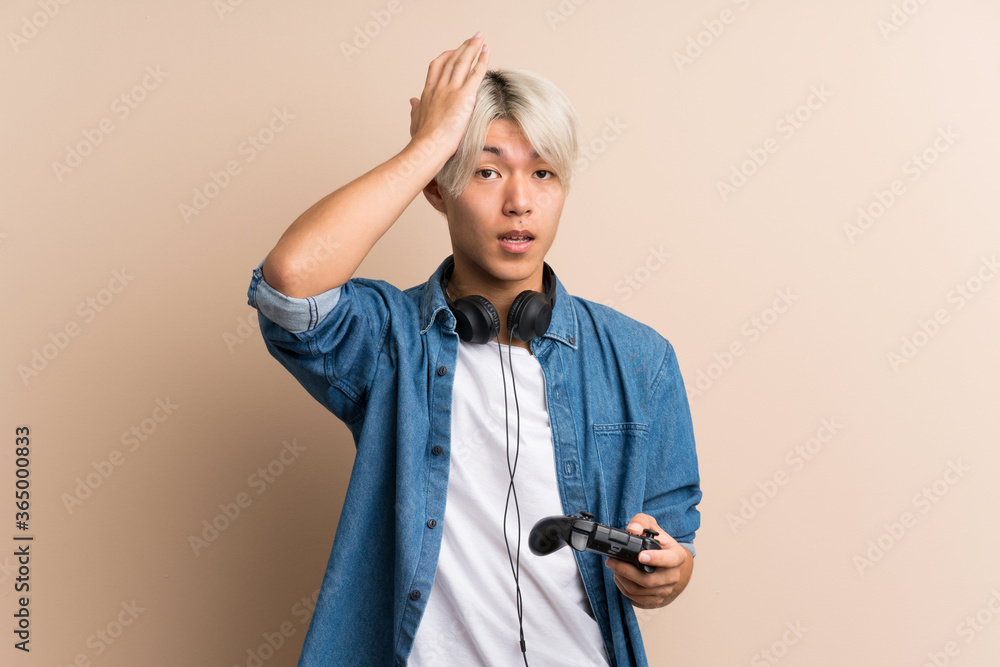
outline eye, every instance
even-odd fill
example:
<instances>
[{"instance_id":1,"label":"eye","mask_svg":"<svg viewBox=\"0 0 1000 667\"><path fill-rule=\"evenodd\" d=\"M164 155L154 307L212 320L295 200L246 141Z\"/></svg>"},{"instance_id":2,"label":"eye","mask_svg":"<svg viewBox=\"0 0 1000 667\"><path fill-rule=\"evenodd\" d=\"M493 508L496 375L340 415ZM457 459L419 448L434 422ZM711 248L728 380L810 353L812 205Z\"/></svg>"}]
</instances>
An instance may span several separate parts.
<instances>
[{"instance_id":1,"label":"eye","mask_svg":"<svg viewBox=\"0 0 1000 667\"><path fill-rule=\"evenodd\" d=\"M547 170L542 169L535 172L537 174L543 174L547 176L543 176L543 180L550 180L556 176L554 172Z\"/></svg>"},{"instance_id":2,"label":"eye","mask_svg":"<svg viewBox=\"0 0 1000 667\"><path fill-rule=\"evenodd\" d=\"M495 170L487 168L483 168L485 169L481 169L476 172L477 174L482 175L487 172L492 174L496 174L497 172ZM488 179L490 179L488 175L484 177Z\"/></svg>"}]
</instances>

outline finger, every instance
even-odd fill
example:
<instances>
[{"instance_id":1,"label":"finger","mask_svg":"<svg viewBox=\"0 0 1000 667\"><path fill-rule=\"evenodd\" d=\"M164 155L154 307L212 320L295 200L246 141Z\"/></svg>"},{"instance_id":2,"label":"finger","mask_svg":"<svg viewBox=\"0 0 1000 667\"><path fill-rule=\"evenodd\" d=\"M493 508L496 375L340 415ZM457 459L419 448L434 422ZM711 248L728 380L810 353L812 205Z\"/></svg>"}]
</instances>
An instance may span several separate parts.
<instances>
[{"instance_id":1,"label":"finger","mask_svg":"<svg viewBox=\"0 0 1000 667\"><path fill-rule=\"evenodd\" d=\"M476 38L471 38L461 44L458 48L444 51L431 61L428 67L428 74L426 78L424 90L425 93L436 87L442 80L446 82L450 80L454 66L455 58L459 56L465 46Z\"/></svg>"},{"instance_id":2,"label":"finger","mask_svg":"<svg viewBox=\"0 0 1000 667\"><path fill-rule=\"evenodd\" d=\"M441 79L445 64L450 57L454 54L454 50L448 50L443 52L438 56L432 60L428 67L428 71L423 92L426 93L436 87Z\"/></svg>"},{"instance_id":3,"label":"finger","mask_svg":"<svg viewBox=\"0 0 1000 667\"><path fill-rule=\"evenodd\" d=\"M626 597L631 600L634 606L646 609L655 609L663 606L665 600L673 591L667 591L655 594L631 593L626 590L616 580L616 584L620 592Z\"/></svg>"},{"instance_id":4,"label":"finger","mask_svg":"<svg viewBox=\"0 0 1000 667\"><path fill-rule=\"evenodd\" d=\"M464 85L469 75L474 58L482 51L483 34L479 32L460 46L455 52L455 56L446 63L442 76L443 80L460 86Z\"/></svg>"},{"instance_id":5,"label":"finger","mask_svg":"<svg viewBox=\"0 0 1000 667\"><path fill-rule=\"evenodd\" d=\"M490 44L483 44L477 53L478 57L475 64L469 73L469 77L466 81L467 85L471 81L475 81L474 85L478 87L480 82L486 74L486 70L490 68Z\"/></svg>"},{"instance_id":6,"label":"finger","mask_svg":"<svg viewBox=\"0 0 1000 667\"><path fill-rule=\"evenodd\" d=\"M468 65L465 65L463 71L468 73L463 85L469 85L478 86L479 81L481 81L487 70L488 66L490 49L488 45L480 42L474 51L470 50L469 55ZM472 63L475 59L475 64Z\"/></svg>"},{"instance_id":7,"label":"finger","mask_svg":"<svg viewBox=\"0 0 1000 667\"><path fill-rule=\"evenodd\" d=\"M641 606L646 606L657 607L662 605L664 599L670 596L674 590L672 585L649 588L639 586L625 578L620 578L616 576L614 579L616 586L621 593L635 603Z\"/></svg>"},{"instance_id":8,"label":"finger","mask_svg":"<svg viewBox=\"0 0 1000 667\"><path fill-rule=\"evenodd\" d=\"M639 562L646 565L650 565L657 568L678 568L684 563L687 558L687 551L678 545L678 546L659 549L650 549L640 552L639 557Z\"/></svg>"},{"instance_id":9,"label":"finger","mask_svg":"<svg viewBox=\"0 0 1000 667\"><path fill-rule=\"evenodd\" d=\"M648 529L656 530L659 528L655 518L647 514L641 513L637 513L632 517L627 526L627 530L635 534L641 534L643 530Z\"/></svg>"},{"instance_id":10,"label":"finger","mask_svg":"<svg viewBox=\"0 0 1000 667\"><path fill-rule=\"evenodd\" d=\"M615 575L613 579L617 587L621 593L630 598L632 598L638 594L633 588L633 583L629 580Z\"/></svg>"},{"instance_id":11,"label":"finger","mask_svg":"<svg viewBox=\"0 0 1000 667\"><path fill-rule=\"evenodd\" d=\"M669 549L678 544L674 538L661 528L655 518L647 514L641 513L637 513L630 521L627 527L627 531L640 536L645 529L653 530L657 532L656 539L664 549Z\"/></svg>"},{"instance_id":12,"label":"finger","mask_svg":"<svg viewBox=\"0 0 1000 667\"><path fill-rule=\"evenodd\" d=\"M641 570L634 565L625 561L609 557L604 561L607 568L614 572L615 578L626 580L642 587L650 587L650 580L654 578L656 573L647 573Z\"/></svg>"},{"instance_id":13,"label":"finger","mask_svg":"<svg viewBox=\"0 0 1000 667\"><path fill-rule=\"evenodd\" d=\"M474 36L468 39L464 42L454 51L454 55L445 66L445 71L447 75L447 81L452 82L457 82L459 86L464 82L465 78L471 67L471 64L476 55L480 52L482 43L484 38L481 32L477 32Z\"/></svg>"},{"instance_id":14,"label":"finger","mask_svg":"<svg viewBox=\"0 0 1000 667\"><path fill-rule=\"evenodd\" d=\"M656 568L654 572L648 573L629 563L617 559L610 558L606 559L606 566L615 573L615 577L622 580L632 582L630 585L634 591L645 590L654 590L666 586L672 587L681 581L681 571L679 567L674 567L652 563ZM645 553L662 556L662 553L655 551L644 552Z\"/></svg>"},{"instance_id":15,"label":"finger","mask_svg":"<svg viewBox=\"0 0 1000 667\"><path fill-rule=\"evenodd\" d=\"M489 66L490 50L489 45L483 44L476 63L470 72L469 78L466 82L467 85L477 88L488 70Z\"/></svg>"}]
</instances>

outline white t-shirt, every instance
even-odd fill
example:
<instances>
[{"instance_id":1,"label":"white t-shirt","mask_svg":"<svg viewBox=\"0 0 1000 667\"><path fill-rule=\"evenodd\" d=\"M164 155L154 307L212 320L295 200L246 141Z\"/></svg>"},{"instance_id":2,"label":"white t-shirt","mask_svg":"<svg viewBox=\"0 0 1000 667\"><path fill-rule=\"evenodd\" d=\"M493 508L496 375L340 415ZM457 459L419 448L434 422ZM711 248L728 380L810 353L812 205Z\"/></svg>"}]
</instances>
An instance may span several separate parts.
<instances>
[{"instance_id":1,"label":"white t-shirt","mask_svg":"<svg viewBox=\"0 0 1000 667\"><path fill-rule=\"evenodd\" d=\"M573 665L586 667L609 665L599 626L594 618L572 550L568 545L546 557L535 556L528 548L528 534L538 519L563 513L558 494L551 431L546 407L544 376L538 361L525 348L510 348L514 373L508 363L508 347L492 342L483 345L461 342L454 376L449 483L444 519L437 526L444 531L435 580L418 629L408 664L412 667L439 667L443 665L493 665L505 667L521 664L515 582L511 562L517 555L517 513L511 496L507 519L510 558L504 538L504 512L509 483L504 408L504 379L506 383L511 466L517 449L518 410L520 414L520 447L514 476L521 526L519 582L521 589L524 633L529 666Z\"/></svg>"}]
</instances>

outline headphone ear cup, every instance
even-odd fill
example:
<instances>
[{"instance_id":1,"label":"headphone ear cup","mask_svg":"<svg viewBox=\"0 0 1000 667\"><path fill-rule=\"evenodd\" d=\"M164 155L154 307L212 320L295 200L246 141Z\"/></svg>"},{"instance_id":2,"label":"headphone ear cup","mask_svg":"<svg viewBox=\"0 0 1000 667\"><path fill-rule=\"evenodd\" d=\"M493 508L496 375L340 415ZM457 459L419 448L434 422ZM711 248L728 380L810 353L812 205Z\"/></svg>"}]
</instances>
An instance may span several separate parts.
<instances>
[{"instance_id":1,"label":"headphone ear cup","mask_svg":"<svg viewBox=\"0 0 1000 667\"><path fill-rule=\"evenodd\" d=\"M517 296L512 304L508 314L507 324L508 332L521 341L528 342L534 338L543 335L550 324L552 308L545 296L540 293L530 290L526 290Z\"/></svg>"},{"instance_id":2,"label":"headphone ear cup","mask_svg":"<svg viewBox=\"0 0 1000 667\"><path fill-rule=\"evenodd\" d=\"M477 295L471 295L459 299L454 303L453 312L456 318L456 330L463 341L482 344L498 336L500 327L499 315L491 303L484 297Z\"/></svg>"}]
</instances>

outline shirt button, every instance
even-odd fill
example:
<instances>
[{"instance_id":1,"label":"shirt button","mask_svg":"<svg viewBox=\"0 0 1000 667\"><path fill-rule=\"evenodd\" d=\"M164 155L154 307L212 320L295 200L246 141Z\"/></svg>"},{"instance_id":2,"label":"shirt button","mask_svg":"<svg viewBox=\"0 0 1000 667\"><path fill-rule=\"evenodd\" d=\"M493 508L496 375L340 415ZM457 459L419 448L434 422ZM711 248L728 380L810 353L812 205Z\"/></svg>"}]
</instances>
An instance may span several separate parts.
<instances>
[{"instance_id":1,"label":"shirt button","mask_svg":"<svg viewBox=\"0 0 1000 667\"><path fill-rule=\"evenodd\" d=\"M569 336L568 341L571 345L574 344L575 344L575 339L574 337L570 337Z\"/></svg>"},{"instance_id":2,"label":"shirt button","mask_svg":"<svg viewBox=\"0 0 1000 667\"><path fill-rule=\"evenodd\" d=\"M447 374L448 370L446 366L439 366L437 369L437 374L440 376Z\"/></svg>"},{"instance_id":3,"label":"shirt button","mask_svg":"<svg viewBox=\"0 0 1000 667\"><path fill-rule=\"evenodd\" d=\"M444 450L442 446L438 445L434 445L431 450L433 455L438 456L442 454Z\"/></svg>"},{"instance_id":4,"label":"shirt button","mask_svg":"<svg viewBox=\"0 0 1000 667\"><path fill-rule=\"evenodd\" d=\"M437 523L435 519L431 518L432 519L428 519L426 523L427 527L432 529L436 527Z\"/></svg>"},{"instance_id":5,"label":"shirt button","mask_svg":"<svg viewBox=\"0 0 1000 667\"><path fill-rule=\"evenodd\" d=\"M409 596L411 600L418 600L421 596L421 594L419 590L414 589L410 592Z\"/></svg>"}]
</instances>

